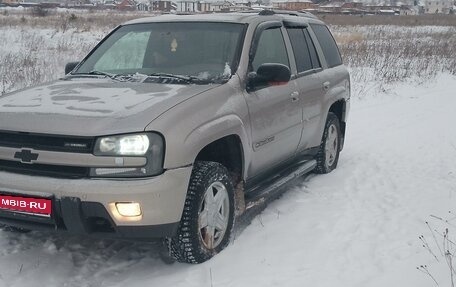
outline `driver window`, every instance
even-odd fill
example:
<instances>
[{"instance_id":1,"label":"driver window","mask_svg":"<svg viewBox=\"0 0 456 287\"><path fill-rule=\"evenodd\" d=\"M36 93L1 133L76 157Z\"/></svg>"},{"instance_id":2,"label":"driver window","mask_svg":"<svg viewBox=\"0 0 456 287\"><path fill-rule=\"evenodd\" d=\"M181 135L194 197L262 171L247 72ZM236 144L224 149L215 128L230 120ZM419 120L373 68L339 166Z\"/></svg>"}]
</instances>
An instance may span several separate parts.
<instances>
[{"instance_id":1,"label":"driver window","mask_svg":"<svg viewBox=\"0 0 456 287\"><path fill-rule=\"evenodd\" d=\"M278 63L283 64L289 67L289 61L287 53L286 48L280 28L276 28L263 31L260 37L258 44L257 49L252 65L253 71L257 71L259 66L265 63Z\"/></svg>"}]
</instances>

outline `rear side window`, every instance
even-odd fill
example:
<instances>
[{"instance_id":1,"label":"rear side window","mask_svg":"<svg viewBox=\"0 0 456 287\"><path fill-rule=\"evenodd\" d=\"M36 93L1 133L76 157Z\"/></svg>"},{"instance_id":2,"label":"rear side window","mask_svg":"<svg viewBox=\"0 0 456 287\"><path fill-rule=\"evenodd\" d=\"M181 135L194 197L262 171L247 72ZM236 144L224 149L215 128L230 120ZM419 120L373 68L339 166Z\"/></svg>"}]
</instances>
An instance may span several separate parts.
<instances>
[{"instance_id":1,"label":"rear side window","mask_svg":"<svg viewBox=\"0 0 456 287\"><path fill-rule=\"evenodd\" d=\"M321 68L321 64L317 54L315 46L311 38L307 29L305 29L303 30L306 41L307 42L310 54L313 67L315 69Z\"/></svg>"},{"instance_id":2,"label":"rear side window","mask_svg":"<svg viewBox=\"0 0 456 287\"><path fill-rule=\"evenodd\" d=\"M329 30L326 26L322 25L315 24L311 24L312 29L314 32L320 44L329 67L334 67L342 64L341 57L337 46Z\"/></svg>"},{"instance_id":3,"label":"rear side window","mask_svg":"<svg viewBox=\"0 0 456 287\"><path fill-rule=\"evenodd\" d=\"M312 63L310 54L309 49L305 40L304 34L302 28L291 28L287 30L288 34L290 38L296 62L297 68L298 73L307 71L312 69Z\"/></svg>"}]
</instances>

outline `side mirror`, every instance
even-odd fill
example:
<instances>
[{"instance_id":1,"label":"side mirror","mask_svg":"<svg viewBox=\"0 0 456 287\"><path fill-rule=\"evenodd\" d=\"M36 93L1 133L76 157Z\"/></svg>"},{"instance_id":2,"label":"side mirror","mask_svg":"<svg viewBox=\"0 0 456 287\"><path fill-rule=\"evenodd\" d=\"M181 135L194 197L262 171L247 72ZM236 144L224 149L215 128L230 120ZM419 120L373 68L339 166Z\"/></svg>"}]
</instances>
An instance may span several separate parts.
<instances>
[{"instance_id":1,"label":"side mirror","mask_svg":"<svg viewBox=\"0 0 456 287\"><path fill-rule=\"evenodd\" d=\"M65 69L65 75L69 74L70 72L74 70L74 68L80 63L78 62L70 62L66 64Z\"/></svg>"},{"instance_id":2,"label":"side mirror","mask_svg":"<svg viewBox=\"0 0 456 287\"><path fill-rule=\"evenodd\" d=\"M264 87L270 85L281 85L285 84L289 82L291 77L291 73L290 68L282 64L276 63L266 63L259 66L257 72L252 72L248 74L248 85L251 90L258 87Z\"/></svg>"}]
</instances>

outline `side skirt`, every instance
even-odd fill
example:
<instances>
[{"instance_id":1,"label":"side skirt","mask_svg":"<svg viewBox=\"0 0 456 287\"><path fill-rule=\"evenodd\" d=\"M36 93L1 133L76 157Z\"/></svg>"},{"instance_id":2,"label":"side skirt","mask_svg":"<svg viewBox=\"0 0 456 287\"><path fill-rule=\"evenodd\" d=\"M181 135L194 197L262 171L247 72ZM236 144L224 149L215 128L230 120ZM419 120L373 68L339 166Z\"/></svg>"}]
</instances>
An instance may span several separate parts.
<instances>
[{"instance_id":1,"label":"side skirt","mask_svg":"<svg viewBox=\"0 0 456 287\"><path fill-rule=\"evenodd\" d=\"M257 215L271 202L276 199L291 187L302 181L302 176L303 176L311 172L316 167L317 161L313 160L303 160L272 176L267 180L257 185L249 187L245 192L245 198L246 208L244 212L237 220L241 230L247 225L249 224L253 217Z\"/></svg>"}]
</instances>

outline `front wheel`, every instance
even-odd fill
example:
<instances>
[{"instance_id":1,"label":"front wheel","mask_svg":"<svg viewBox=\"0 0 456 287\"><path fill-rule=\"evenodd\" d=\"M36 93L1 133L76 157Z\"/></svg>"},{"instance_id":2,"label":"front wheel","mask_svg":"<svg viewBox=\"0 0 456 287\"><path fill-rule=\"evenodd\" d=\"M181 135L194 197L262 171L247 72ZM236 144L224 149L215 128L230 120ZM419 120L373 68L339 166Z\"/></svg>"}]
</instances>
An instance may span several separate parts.
<instances>
[{"instance_id":1,"label":"front wheel","mask_svg":"<svg viewBox=\"0 0 456 287\"><path fill-rule=\"evenodd\" d=\"M182 217L176 236L168 240L169 254L179 262L194 263L201 263L209 259L222 250L228 245L234 223L234 189L227 169L221 164L214 162L206 162L203 161L195 163L191 177Z\"/></svg>"},{"instance_id":2,"label":"front wheel","mask_svg":"<svg viewBox=\"0 0 456 287\"><path fill-rule=\"evenodd\" d=\"M341 135L340 128L340 123L338 118L335 114L330 112L328 115L323 135L322 141L320 145L318 153L316 157L317 163L315 170L315 172L321 174L328 173L335 169L337 166L340 150Z\"/></svg>"}]
</instances>

